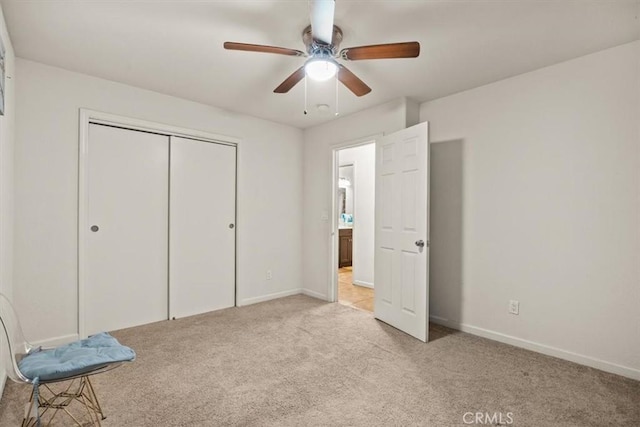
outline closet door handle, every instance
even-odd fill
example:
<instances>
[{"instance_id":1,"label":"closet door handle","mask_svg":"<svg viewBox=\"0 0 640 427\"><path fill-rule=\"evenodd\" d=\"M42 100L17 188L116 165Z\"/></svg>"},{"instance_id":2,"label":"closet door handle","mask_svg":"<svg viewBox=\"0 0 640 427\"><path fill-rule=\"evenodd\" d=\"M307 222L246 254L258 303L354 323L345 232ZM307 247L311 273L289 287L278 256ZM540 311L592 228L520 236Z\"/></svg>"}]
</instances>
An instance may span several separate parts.
<instances>
[{"instance_id":1,"label":"closet door handle","mask_svg":"<svg viewBox=\"0 0 640 427\"><path fill-rule=\"evenodd\" d=\"M96 225L94 225L90 227L90 229L92 232L96 232L99 231L99 227Z\"/></svg>"},{"instance_id":2,"label":"closet door handle","mask_svg":"<svg viewBox=\"0 0 640 427\"><path fill-rule=\"evenodd\" d=\"M232 229L236 226L232 223L230 225L229 223L229 228Z\"/></svg>"}]
</instances>

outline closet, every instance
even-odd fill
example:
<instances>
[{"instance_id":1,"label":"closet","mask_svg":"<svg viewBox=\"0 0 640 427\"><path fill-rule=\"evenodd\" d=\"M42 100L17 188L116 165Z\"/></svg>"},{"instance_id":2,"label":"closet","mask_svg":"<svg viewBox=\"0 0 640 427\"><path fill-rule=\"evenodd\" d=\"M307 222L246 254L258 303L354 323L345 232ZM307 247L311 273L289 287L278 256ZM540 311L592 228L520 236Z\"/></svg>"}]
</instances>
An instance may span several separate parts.
<instances>
[{"instance_id":1,"label":"closet","mask_svg":"<svg viewBox=\"0 0 640 427\"><path fill-rule=\"evenodd\" d=\"M87 228L79 233L83 239L82 270L83 300L80 305L85 335L202 313L235 305L235 227L236 193L236 146L178 136L89 123L85 159L85 202L82 225Z\"/></svg>"}]
</instances>

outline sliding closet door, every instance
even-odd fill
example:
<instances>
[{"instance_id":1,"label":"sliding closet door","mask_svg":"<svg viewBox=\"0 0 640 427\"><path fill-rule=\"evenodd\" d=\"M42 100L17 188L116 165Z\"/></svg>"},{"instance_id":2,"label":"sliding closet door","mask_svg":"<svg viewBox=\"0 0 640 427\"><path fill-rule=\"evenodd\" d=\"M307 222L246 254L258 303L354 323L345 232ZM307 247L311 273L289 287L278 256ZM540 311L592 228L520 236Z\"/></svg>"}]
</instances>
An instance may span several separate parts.
<instances>
[{"instance_id":1,"label":"sliding closet door","mask_svg":"<svg viewBox=\"0 0 640 427\"><path fill-rule=\"evenodd\" d=\"M85 333L89 335L101 331L108 331L168 319L168 258L168 165L169 137L160 135L93 124L89 125L89 134L87 168L88 203L86 216L87 220L84 284L84 305Z\"/></svg>"},{"instance_id":2,"label":"sliding closet door","mask_svg":"<svg viewBox=\"0 0 640 427\"><path fill-rule=\"evenodd\" d=\"M182 317L234 306L235 302L235 231L236 147L171 136L170 187L170 234L169 238L170 312L170 317Z\"/></svg>"}]
</instances>

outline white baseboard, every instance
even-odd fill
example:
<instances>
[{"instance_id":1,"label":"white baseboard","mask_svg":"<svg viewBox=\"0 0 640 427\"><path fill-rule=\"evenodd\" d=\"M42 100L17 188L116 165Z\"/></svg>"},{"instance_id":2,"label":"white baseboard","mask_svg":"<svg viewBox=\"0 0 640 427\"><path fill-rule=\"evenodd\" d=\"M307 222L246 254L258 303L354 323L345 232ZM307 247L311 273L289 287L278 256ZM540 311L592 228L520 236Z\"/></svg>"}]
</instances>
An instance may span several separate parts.
<instances>
[{"instance_id":1,"label":"white baseboard","mask_svg":"<svg viewBox=\"0 0 640 427\"><path fill-rule=\"evenodd\" d=\"M430 316L430 321L454 329L515 346L580 364L640 381L640 370L584 355L523 339L467 324L461 323L436 316Z\"/></svg>"},{"instance_id":2,"label":"white baseboard","mask_svg":"<svg viewBox=\"0 0 640 427\"><path fill-rule=\"evenodd\" d=\"M329 301L326 294L322 294L311 290L306 289L302 289L301 292L302 294L315 298L325 301Z\"/></svg>"},{"instance_id":3,"label":"white baseboard","mask_svg":"<svg viewBox=\"0 0 640 427\"><path fill-rule=\"evenodd\" d=\"M373 289L374 288L374 284L372 283L358 280L354 280L353 283L353 284L358 286L365 287Z\"/></svg>"},{"instance_id":4,"label":"white baseboard","mask_svg":"<svg viewBox=\"0 0 640 427\"><path fill-rule=\"evenodd\" d=\"M238 302L237 306L244 306L254 304L271 300L288 296L295 295L302 293L302 289L298 288L290 290L268 294L263 296L248 298L243 299Z\"/></svg>"},{"instance_id":5,"label":"white baseboard","mask_svg":"<svg viewBox=\"0 0 640 427\"><path fill-rule=\"evenodd\" d=\"M49 348L54 347L76 341L80 339L78 333L74 334L71 334L33 342L29 343L35 346L41 346L44 348Z\"/></svg>"}]
</instances>

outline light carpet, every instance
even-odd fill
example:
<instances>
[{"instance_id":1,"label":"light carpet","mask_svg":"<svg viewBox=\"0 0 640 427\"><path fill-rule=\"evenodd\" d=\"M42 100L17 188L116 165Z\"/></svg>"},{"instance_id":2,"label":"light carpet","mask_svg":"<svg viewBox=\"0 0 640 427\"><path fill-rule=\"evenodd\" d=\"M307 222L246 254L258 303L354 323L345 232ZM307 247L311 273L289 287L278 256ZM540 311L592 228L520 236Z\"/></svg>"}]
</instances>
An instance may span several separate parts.
<instances>
[{"instance_id":1,"label":"light carpet","mask_svg":"<svg viewBox=\"0 0 640 427\"><path fill-rule=\"evenodd\" d=\"M640 426L640 382L434 325L430 327L431 342L424 344L373 318L371 314L337 304L330 304L304 296L294 296L245 307L235 308L177 320L161 322L114 332L119 341L137 350L138 360L93 379L106 416L105 426L462 426L471 419L466 413L502 414L502 424L520 426ZM29 393L29 387L8 382L0 406L0 426L19 426L23 408ZM496 426L499 419L483 419Z\"/></svg>"}]
</instances>

